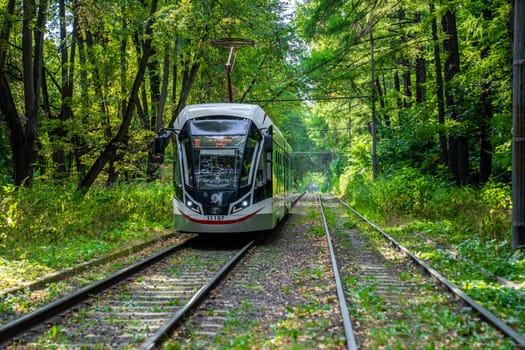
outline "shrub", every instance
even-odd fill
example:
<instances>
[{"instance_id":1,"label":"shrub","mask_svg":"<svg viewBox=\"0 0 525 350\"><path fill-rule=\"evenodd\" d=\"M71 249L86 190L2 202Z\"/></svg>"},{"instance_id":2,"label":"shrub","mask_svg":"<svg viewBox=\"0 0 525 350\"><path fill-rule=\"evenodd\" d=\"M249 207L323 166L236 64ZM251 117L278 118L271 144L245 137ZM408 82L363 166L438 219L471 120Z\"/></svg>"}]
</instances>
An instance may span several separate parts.
<instances>
[{"instance_id":1,"label":"shrub","mask_svg":"<svg viewBox=\"0 0 525 350\"><path fill-rule=\"evenodd\" d=\"M81 250L80 244L93 247L109 247L127 241L141 238L147 235L146 229L171 227L172 220L171 205L172 186L156 182L148 183L140 182L129 184L118 184L109 189L102 187L95 187L85 196L81 196L72 185L50 185L36 181L32 188L3 187L0 191L0 252L2 256L18 259L31 256L42 255L41 259L50 259L44 256L49 247L58 250L52 255L61 254L61 249L69 245L73 249Z\"/></svg>"},{"instance_id":2,"label":"shrub","mask_svg":"<svg viewBox=\"0 0 525 350\"><path fill-rule=\"evenodd\" d=\"M511 195L509 186L494 183L490 183L481 189L471 186L457 187L449 183L418 172L415 168L404 168L380 177L374 181L357 173L352 178L347 174L343 175L340 184L345 187L341 192L356 207L371 217L386 222L395 222L401 219L406 220L415 219L424 220L451 221L463 232L468 232L472 235L478 235L485 239L503 239L508 236L508 230L511 218Z\"/></svg>"}]
</instances>

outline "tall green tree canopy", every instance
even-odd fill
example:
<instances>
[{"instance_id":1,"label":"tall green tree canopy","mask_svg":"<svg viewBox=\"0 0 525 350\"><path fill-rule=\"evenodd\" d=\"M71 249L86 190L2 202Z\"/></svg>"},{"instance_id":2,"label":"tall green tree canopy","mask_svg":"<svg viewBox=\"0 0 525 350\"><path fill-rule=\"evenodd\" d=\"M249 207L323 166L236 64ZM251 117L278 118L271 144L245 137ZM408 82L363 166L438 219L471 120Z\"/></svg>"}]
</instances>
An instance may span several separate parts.
<instances>
[{"instance_id":1,"label":"tall green tree canopy","mask_svg":"<svg viewBox=\"0 0 525 350\"><path fill-rule=\"evenodd\" d=\"M153 178L156 160L150 148L154 134L171 122L186 103L219 102L226 99L224 64L229 51L211 46L211 40L218 38L249 38L256 42L255 48L237 49L234 62L233 84L236 101L272 100L277 96L293 95L298 85L290 83L289 77L295 75L295 68L289 63L294 33L283 15L283 4L276 0L236 1L182 1L170 2L151 0L139 2L92 0L23 1L3 0L0 4L0 114L2 118L1 148L11 152L3 152L1 159L8 166L2 170L4 176L12 176L14 183L30 185L34 177L78 180L79 188L84 193L96 181L115 182L119 179L140 177ZM274 105L267 105L271 113Z\"/></svg>"},{"instance_id":2,"label":"tall green tree canopy","mask_svg":"<svg viewBox=\"0 0 525 350\"><path fill-rule=\"evenodd\" d=\"M229 50L211 45L213 38L245 38L253 40L256 46L236 49L233 64L233 93L235 101L257 103L264 107L299 151L330 155L327 177L335 183L343 172L369 172L371 164L372 134L376 131L379 172L384 174L395 168L411 167L435 176L446 177L460 185L498 180L509 183L511 171L511 136L512 4L509 0L485 1L409 1L305 0L294 6L279 0L176 1L152 0L137 2L94 0L0 0L0 144L3 181L30 185L34 178L76 182L83 193L96 181L109 183L135 178L154 179L160 160L152 151L153 136L172 122L185 104L227 101L225 65Z\"/></svg>"}]
</instances>

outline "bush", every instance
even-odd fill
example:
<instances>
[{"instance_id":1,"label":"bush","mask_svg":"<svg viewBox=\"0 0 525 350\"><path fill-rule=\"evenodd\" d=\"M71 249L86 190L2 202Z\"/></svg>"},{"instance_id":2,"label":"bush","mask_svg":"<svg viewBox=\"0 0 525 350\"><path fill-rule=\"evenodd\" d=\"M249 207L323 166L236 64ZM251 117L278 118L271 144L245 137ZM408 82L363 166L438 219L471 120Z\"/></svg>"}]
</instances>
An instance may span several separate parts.
<instances>
[{"instance_id":1,"label":"bush","mask_svg":"<svg viewBox=\"0 0 525 350\"><path fill-rule=\"evenodd\" d=\"M344 188L343 192L345 197L355 206L375 219L385 222L395 222L400 220L423 220L452 221L463 232L469 232L485 239L503 239L507 237L511 221L511 195L509 186L494 183L490 183L481 189L469 186L463 187L457 187L447 182L420 173L416 170L411 168L405 168L380 177L374 181L367 177L356 174L350 179L347 174L343 175L340 184Z\"/></svg>"},{"instance_id":2,"label":"bush","mask_svg":"<svg viewBox=\"0 0 525 350\"><path fill-rule=\"evenodd\" d=\"M42 255L39 259L49 260L46 251L53 248L52 255L62 254L61 247L71 247L71 254L83 255L81 244L98 249L110 249L125 242L146 237L148 233L146 230L171 227L172 223L171 201L172 195L172 186L156 182L148 183L117 184L110 189L103 187L95 187L84 197L78 193L73 185L50 185L36 181L32 188L5 186L0 189L0 254L4 257L14 259L33 258ZM60 259L50 258L60 265Z\"/></svg>"}]
</instances>

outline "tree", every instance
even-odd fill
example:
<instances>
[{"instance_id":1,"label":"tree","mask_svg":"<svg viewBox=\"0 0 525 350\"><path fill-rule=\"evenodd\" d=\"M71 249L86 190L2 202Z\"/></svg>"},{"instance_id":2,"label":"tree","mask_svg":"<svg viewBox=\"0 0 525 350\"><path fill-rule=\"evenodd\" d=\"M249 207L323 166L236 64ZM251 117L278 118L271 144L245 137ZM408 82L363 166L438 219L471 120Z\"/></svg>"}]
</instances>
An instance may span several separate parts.
<instances>
[{"instance_id":1,"label":"tree","mask_svg":"<svg viewBox=\"0 0 525 350\"><path fill-rule=\"evenodd\" d=\"M80 192L85 193L87 192L108 161L115 156L120 144L124 142L128 135L129 128L135 109L140 87L143 81L149 58L152 39L152 26L154 22L155 14L157 7L157 0L152 0L151 5L150 15L147 23L145 35L145 41L142 55L126 107L123 113L123 120L116 135L110 141L80 182L78 188Z\"/></svg>"},{"instance_id":2,"label":"tree","mask_svg":"<svg viewBox=\"0 0 525 350\"><path fill-rule=\"evenodd\" d=\"M445 98L448 111L449 117L459 125L452 133L449 138L449 167L458 185L466 185L468 182L469 170L468 147L467 138L461 124L465 120L459 115L457 97L454 90L453 83L454 77L460 73L460 58L455 11L452 9L447 9L441 20L443 31L446 36L442 43L447 56L444 65L445 89Z\"/></svg>"},{"instance_id":3,"label":"tree","mask_svg":"<svg viewBox=\"0 0 525 350\"><path fill-rule=\"evenodd\" d=\"M71 151L64 147L67 141L67 132L66 128L67 122L73 118L73 112L71 106L73 96L74 82L74 73L76 54L76 47L77 23L73 23L73 31L72 38L68 40L67 33L66 8L65 0L59 0L59 6L60 50L60 64L61 68L60 72L60 109L57 122L57 127L50 131L58 146L53 152L52 156L56 169L54 175L58 178L62 178L66 176L70 169L70 164L68 165L67 158L70 158ZM43 95L47 102L43 104L49 119L53 117L51 111L47 88Z\"/></svg>"},{"instance_id":4,"label":"tree","mask_svg":"<svg viewBox=\"0 0 525 350\"><path fill-rule=\"evenodd\" d=\"M445 122L444 94L443 89L443 80L441 64L440 43L439 44L437 22L434 14L435 7L432 0L429 5L431 20L433 51L434 58L435 76L436 89L435 90L438 115L438 122L440 126L444 128ZM448 154L447 139L443 130L439 130L440 157L441 164L448 165Z\"/></svg>"},{"instance_id":5,"label":"tree","mask_svg":"<svg viewBox=\"0 0 525 350\"><path fill-rule=\"evenodd\" d=\"M6 62L8 51L8 45L0 45L0 110L5 117L10 139L14 165L14 181L16 185L22 185L30 186L33 180L35 165L37 160L39 131L38 124L39 102L42 78L43 46L48 1L40 1L38 7L33 0L24 0L22 8L22 44L21 59L17 58L21 62L22 72L22 78L9 79L9 75L17 77L15 67L7 67ZM15 1L9 0L7 8L7 17L1 29L2 40L9 38L16 16L15 9ZM18 104L13 93L13 89L18 83L20 79L23 86L23 108L18 111Z\"/></svg>"},{"instance_id":6,"label":"tree","mask_svg":"<svg viewBox=\"0 0 525 350\"><path fill-rule=\"evenodd\" d=\"M375 51L376 90L378 99L378 156L380 160L380 173L396 168L409 166L434 175L447 175L440 169L445 165L458 186L478 182L484 184L490 177L509 181L510 157L509 138L510 84L507 62L509 57L507 24L508 0L491 1L477 0L462 5L449 1L402 1L375 2L373 32ZM303 62L311 95L352 96L365 95L363 87L370 87L369 72L362 68L369 65L365 58L364 34L372 28L367 25L371 7L370 3L348 0L342 1L314 0L305 2L298 12L301 31L310 48ZM343 120L352 119L352 135L358 135L369 130L363 119L370 116L372 104L363 99L354 105L350 114L346 116L342 105L338 113L327 114L331 126L341 126Z\"/></svg>"}]
</instances>

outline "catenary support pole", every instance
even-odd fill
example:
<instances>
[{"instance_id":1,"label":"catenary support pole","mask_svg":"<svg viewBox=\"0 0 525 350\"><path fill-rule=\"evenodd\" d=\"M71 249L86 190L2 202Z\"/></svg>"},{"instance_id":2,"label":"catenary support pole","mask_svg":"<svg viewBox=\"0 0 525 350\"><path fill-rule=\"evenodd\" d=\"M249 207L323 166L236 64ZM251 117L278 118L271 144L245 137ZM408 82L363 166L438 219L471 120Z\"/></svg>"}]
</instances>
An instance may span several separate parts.
<instances>
[{"instance_id":1,"label":"catenary support pole","mask_svg":"<svg viewBox=\"0 0 525 350\"><path fill-rule=\"evenodd\" d=\"M376 106L375 81L375 66L374 53L374 49L373 26L370 33L371 66L371 93L372 115L372 124L371 128L372 138L372 164L373 178L376 179L378 175L378 170L377 147L377 125Z\"/></svg>"},{"instance_id":2,"label":"catenary support pole","mask_svg":"<svg viewBox=\"0 0 525 350\"><path fill-rule=\"evenodd\" d=\"M513 210L512 217L512 246L514 250L525 248L525 20L525 1L521 0L515 0L514 27L514 37L513 50L514 54L513 69L513 153L512 160L513 164L512 179Z\"/></svg>"}]
</instances>

